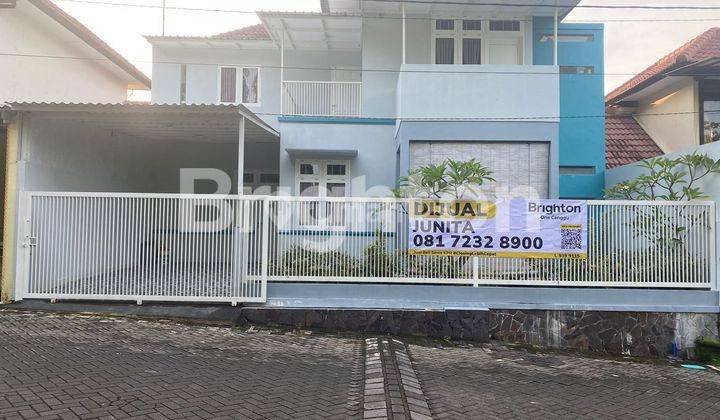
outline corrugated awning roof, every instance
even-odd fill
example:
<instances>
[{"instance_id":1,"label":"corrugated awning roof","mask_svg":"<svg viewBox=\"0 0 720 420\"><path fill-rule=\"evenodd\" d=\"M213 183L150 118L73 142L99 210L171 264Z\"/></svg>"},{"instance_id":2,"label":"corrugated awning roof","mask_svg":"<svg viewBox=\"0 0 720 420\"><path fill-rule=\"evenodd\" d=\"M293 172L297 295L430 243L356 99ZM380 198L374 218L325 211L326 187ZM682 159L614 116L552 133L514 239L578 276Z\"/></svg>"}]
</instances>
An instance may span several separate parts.
<instances>
[{"instance_id":1,"label":"corrugated awning roof","mask_svg":"<svg viewBox=\"0 0 720 420\"><path fill-rule=\"evenodd\" d=\"M245 134L246 140L265 141L277 141L279 133L242 105L159 104L137 103L98 104L88 103L40 103L16 102L6 104L1 108L7 111L43 113L59 118L68 118L85 121L137 137L149 137L183 141L223 139L237 139L240 117L246 117Z\"/></svg>"}]
</instances>

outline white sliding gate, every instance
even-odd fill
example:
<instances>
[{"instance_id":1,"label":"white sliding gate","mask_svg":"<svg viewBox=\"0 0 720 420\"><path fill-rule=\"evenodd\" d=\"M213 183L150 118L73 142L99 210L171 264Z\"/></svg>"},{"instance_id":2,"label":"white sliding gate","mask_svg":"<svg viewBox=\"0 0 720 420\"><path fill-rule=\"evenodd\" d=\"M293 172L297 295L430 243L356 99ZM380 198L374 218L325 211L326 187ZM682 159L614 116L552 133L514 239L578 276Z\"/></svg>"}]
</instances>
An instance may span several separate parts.
<instances>
[{"instance_id":1,"label":"white sliding gate","mask_svg":"<svg viewBox=\"0 0 720 420\"><path fill-rule=\"evenodd\" d=\"M372 198L332 198L96 193L31 193L24 195L25 222L15 299L32 298L241 302L263 302L266 298L267 281L490 285L717 289L715 202L656 202L590 201L588 211L588 260L538 260L452 256L416 256L407 254L407 200Z\"/></svg>"},{"instance_id":2,"label":"white sliding gate","mask_svg":"<svg viewBox=\"0 0 720 420\"><path fill-rule=\"evenodd\" d=\"M21 287L18 294L26 298L189 301L242 302L264 302L266 297L267 261L262 259L268 226L261 217L264 201L253 197L198 195L92 193L28 193L26 200L28 218L25 242L26 256L22 269L27 280Z\"/></svg>"}]
</instances>

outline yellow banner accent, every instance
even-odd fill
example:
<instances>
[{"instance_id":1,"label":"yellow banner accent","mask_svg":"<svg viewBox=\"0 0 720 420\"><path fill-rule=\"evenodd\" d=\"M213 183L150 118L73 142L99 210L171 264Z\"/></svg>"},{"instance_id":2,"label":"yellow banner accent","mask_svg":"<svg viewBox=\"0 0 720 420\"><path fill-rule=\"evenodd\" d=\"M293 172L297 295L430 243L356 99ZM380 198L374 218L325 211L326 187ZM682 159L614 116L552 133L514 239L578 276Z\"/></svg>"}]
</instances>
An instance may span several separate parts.
<instances>
[{"instance_id":1,"label":"yellow banner accent","mask_svg":"<svg viewBox=\"0 0 720 420\"><path fill-rule=\"evenodd\" d=\"M564 259L587 260L587 254L561 253L526 252L498 251L500 252L486 251L460 251L444 250L440 251L432 250L408 250L408 255L425 255L448 256L476 256L500 258L517 258L540 259Z\"/></svg>"},{"instance_id":2,"label":"yellow banner accent","mask_svg":"<svg viewBox=\"0 0 720 420\"><path fill-rule=\"evenodd\" d=\"M491 219L495 218L497 211L495 203L490 201L471 201L459 200L455 201L429 200L420 200L411 202L410 209L410 217L423 218L470 218Z\"/></svg>"}]
</instances>

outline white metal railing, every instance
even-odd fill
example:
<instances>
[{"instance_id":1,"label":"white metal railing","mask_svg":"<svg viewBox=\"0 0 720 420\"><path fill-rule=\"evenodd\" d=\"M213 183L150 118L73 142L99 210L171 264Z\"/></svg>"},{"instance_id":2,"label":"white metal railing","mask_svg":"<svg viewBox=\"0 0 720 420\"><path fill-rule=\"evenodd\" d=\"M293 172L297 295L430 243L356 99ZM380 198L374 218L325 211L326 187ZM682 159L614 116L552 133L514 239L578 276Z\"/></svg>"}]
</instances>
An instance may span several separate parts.
<instances>
[{"instance_id":1,"label":"white metal railing","mask_svg":"<svg viewBox=\"0 0 720 420\"><path fill-rule=\"evenodd\" d=\"M278 197L271 200L270 264L269 279L279 281L314 281L448 284L623 287L670 288L714 288L717 271L715 260L715 202L647 202L589 201L588 260L499 258L408 255L408 223L406 201L390 199L344 199L293 197ZM312 213L323 216L307 224L308 208L317 209Z\"/></svg>"},{"instance_id":2,"label":"white metal railing","mask_svg":"<svg viewBox=\"0 0 720 420\"><path fill-rule=\"evenodd\" d=\"M358 82L312 81L282 81L283 106L282 113L286 115L313 116L349 117L359 117L361 112L362 84Z\"/></svg>"},{"instance_id":3,"label":"white metal railing","mask_svg":"<svg viewBox=\"0 0 720 420\"><path fill-rule=\"evenodd\" d=\"M407 201L381 198L335 198L92 193L26 193L25 262L19 269L17 297L38 298L258 302L266 298L266 281L359 282L435 284L564 286L716 289L715 208L714 202L652 202L590 201L588 211L588 260L572 260L465 257L407 255L408 228Z\"/></svg>"}]
</instances>

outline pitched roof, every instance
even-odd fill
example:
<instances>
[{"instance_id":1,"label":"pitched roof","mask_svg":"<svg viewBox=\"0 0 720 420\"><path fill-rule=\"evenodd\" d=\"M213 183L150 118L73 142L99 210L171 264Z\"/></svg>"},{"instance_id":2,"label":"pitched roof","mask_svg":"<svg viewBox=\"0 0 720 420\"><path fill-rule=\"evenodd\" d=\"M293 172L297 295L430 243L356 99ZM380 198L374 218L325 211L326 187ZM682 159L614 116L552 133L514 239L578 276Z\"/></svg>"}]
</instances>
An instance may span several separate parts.
<instances>
[{"instance_id":1,"label":"pitched roof","mask_svg":"<svg viewBox=\"0 0 720 420\"><path fill-rule=\"evenodd\" d=\"M267 40L271 39L264 25L262 24L257 24L255 25L249 26L211 36L211 38L234 40Z\"/></svg>"},{"instance_id":2,"label":"pitched roof","mask_svg":"<svg viewBox=\"0 0 720 420\"><path fill-rule=\"evenodd\" d=\"M607 103L615 102L635 91L653 83L664 76L667 71L672 70L678 67L708 59L720 57L720 27L716 27L708 30L669 54L658 61L611 92L605 98Z\"/></svg>"},{"instance_id":3,"label":"pitched roof","mask_svg":"<svg viewBox=\"0 0 720 420\"><path fill-rule=\"evenodd\" d=\"M663 154L660 148L631 115L614 115L609 110L605 120L606 156L606 167L611 168L636 162L653 157L659 156Z\"/></svg>"},{"instance_id":4,"label":"pitched roof","mask_svg":"<svg viewBox=\"0 0 720 420\"><path fill-rule=\"evenodd\" d=\"M30 3L75 35L112 62L143 86L149 90L151 86L151 80L142 72L85 26L77 20L64 11L50 0L29 0Z\"/></svg>"}]
</instances>

